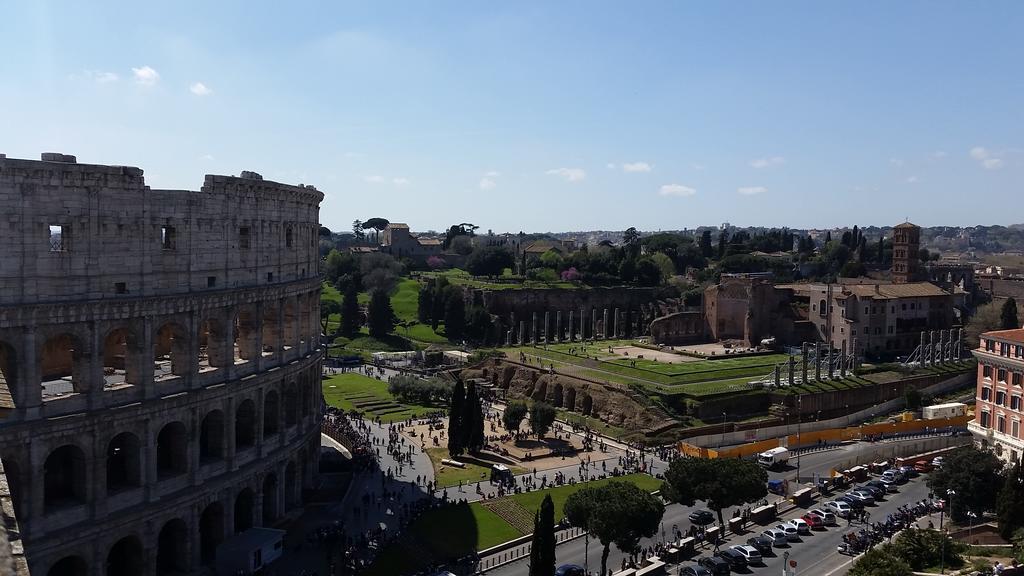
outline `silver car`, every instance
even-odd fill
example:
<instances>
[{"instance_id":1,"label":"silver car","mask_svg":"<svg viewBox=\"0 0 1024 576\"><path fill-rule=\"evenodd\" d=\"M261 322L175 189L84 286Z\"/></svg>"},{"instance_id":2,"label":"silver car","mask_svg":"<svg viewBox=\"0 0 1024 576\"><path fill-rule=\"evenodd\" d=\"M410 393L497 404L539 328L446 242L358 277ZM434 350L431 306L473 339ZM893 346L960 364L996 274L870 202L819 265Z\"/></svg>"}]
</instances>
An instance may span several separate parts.
<instances>
[{"instance_id":1,"label":"silver car","mask_svg":"<svg viewBox=\"0 0 1024 576\"><path fill-rule=\"evenodd\" d=\"M763 559L761 554L755 547L748 545L737 545L730 548L740 554L745 558L748 564L763 564Z\"/></svg>"}]
</instances>

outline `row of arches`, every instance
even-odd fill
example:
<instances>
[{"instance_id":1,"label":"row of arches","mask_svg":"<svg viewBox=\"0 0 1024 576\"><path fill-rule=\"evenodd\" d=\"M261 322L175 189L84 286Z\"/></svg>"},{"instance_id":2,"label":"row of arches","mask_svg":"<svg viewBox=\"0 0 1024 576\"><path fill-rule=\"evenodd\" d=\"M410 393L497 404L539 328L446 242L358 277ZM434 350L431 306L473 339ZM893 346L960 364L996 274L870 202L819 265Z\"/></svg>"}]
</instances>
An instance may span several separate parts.
<instances>
[{"instance_id":1,"label":"row of arches","mask_svg":"<svg viewBox=\"0 0 1024 576\"><path fill-rule=\"evenodd\" d=\"M216 500L203 506L191 522L189 518L173 517L161 523L154 543L150 543L151 557L146 554L147 546L143 538L136 534L127 535L115 541L102 558L103 566L100 572L106 576L136 576L154 573L158 576L169 576L190 573L199 565L208 566L215 562L217 547L227 538L234 534L239 534L255 526L273 525L285 512L301 503L299 492L299 467L294 460L289 460L283 467L266 473L251 486L242 487L227 501ZM46 572L47 576L92 576L87 560L80 555L68 555L55 561Z\"/></svg>"},{"instance_id":2,"label":"row of arches","mask_svg":"<svg viewBox=\"0 0 1024 576\"><path fill-rule=\"evenodd\" d=\"M157 385L198 375L217 381L210 373L225 369L224 379L267 367L267 362L283 361L316 349L319 337L318 293L312 292L285 299L211 311L197 321L187 314L171 316L155 323L143 317L97 326L85 323L43 328L27 334L0 334L0 394L9 393L17 407L70 394L119 389L153 382Z\"/></svg>"}]
</instances>

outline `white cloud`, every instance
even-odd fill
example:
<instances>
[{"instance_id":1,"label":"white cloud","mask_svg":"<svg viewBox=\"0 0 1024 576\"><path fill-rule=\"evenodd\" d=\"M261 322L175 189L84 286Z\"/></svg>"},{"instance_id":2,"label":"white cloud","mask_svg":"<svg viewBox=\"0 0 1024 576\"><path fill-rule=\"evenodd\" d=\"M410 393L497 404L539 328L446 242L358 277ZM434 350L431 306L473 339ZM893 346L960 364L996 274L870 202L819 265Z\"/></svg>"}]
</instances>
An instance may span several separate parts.
<instances>
[{"instance_id":1,"label":"white cloud","mask_svg":"<svg viewBox=\"0 0 1024 576\"><path fill-rule=\"evenodd\" d=\"M115 82L119 80L119 77L116 73L110 72L86 70L83 73L85 77L92 80L98 84L103 84Z\"/></svg>"},{"instance_id":2,"label":"white cloud","mask_svg":"<svg viewBox=\"0 0 1024 576\"><path fill-rule=\"evenodd\" d=\"M200 157L200 160L207 161L213 161L214 157L210 154L205 154Z\"/></svg>"},{"instance_id":3,"label":"white cloud","mask_svg":"<svg viewBox=\"0 0 1024 576\"><path fill-rule=\"evenodd\" d=\"M700 171L704 170L706 168L703 164L695 163L691 165L694 170Z\"/></svg>"},{"instance_id":4,"label":"white cloud","mask_svg":"<svg viewBox=\"0 0 1024 576\"><path fill-rule=\"evenodd\" d=\"M969 155L976 160L984 160L990 156L990 152L983 147L974 147L969 151Z\"/></svg>"},{"instance_id":5,"label":"white cloud","mask_svg":"<svg viewBox=\"0 0 1024 576\"><path fill-rule=\"evenodd\" d=\"M611 170L617 169L617 165L614 163L607 163L606 166L609 169L613 169Z\"/></svg>"},{"instance_id":6,"label":"white cloud","mask_svg":"<svg viewBox=\"0 0 1024 576\"><path fill-rule=\"evenodd\" d=\"M485 173L486 178L487 177L491 177L492 178L500 176L500 172L491 170Z\"/></svg>"},{"instance_id":7,"label":"white cloud","mask_svg":"<svg viewBox=\"0 0 1024 576\"><path fill-rule=\"evenodd\" d=\"M918 183L920 179L916 176L911 176L907 178L906 177L906 182L911 184Z\"/></svg>"},{"instance_id":8,"label":"white cloud","mask_svg":"<svg viewBox=\"0 0 1024 576\"><path fill-rule=\"evenodd\" d=\"M404 177L396 177L392 179L392 183L397 186L404 186L410 184L411 182L410 180Z\"/></svg>"},{"instance_id":9,"label":"white cloud","mask_svg":"<svg viewBox=\"0 0 1024 576\"><path fill-rule=\"evenodd\" d=\"M678 184L668 184L660 186L659 193L662 196L675 196L686 197L696 194L696 190L690 187Z\"/></svg>"},{"instance_id":10,"label":"white cloud","mask_svg":"<svg viewBox=\"0 0 1024 576\"><path fill-rule=\"evenodd\" d=\"M754 159L749 164L751 167L759 169L782 164L786 161L782 156L775 156L773 157L769 157Z\"/></svg>"},{"instance_id":11,"label":"white cloud","mask_svg":"<svg viewBox=\"0 0 1024 576\"><path fill-rule=\"evenodd\" d=\"M990 170L998 169L1002 167L1003 161L999 156L1001 155L983 147L978 146L973 148L969 152L969 156L975 160L977 160L983 168Z\"/></svg>"},{"instance_id":12,"label":"white cloud","mask_svg":"<svg viewBox=\"0 0 1024 576\"><path fill-rule=\"evenodd\" d=\"M210 94L213 92L206 85L201 82L196 82L190 85L189 89L192 94L199 96L205 96Z\"/></svg>"},{"instance_id":13,"label":"white cloud","mask_svg":"<svg viewBox=\"0 0 1024 576\"><path fill-rule=\"evenodd\" d=\"M635 172L644 173L652 171L652 166L645 162L639 161L637 162L629 163L625 163L621 166L624 172Z\"/></svg>"},{"instance_id":14,"label":"white cloud","mask_svg":"<svg viewBox=\"0 0 1024 576\"><path fill-rule=\"evenodd\" d=\"M135 82L144 86L152 86L156 84L160 77L159 73L148 65L145 65L140 68L132 68L132 70Z\"/></svg>"},{"instance_id":15,"label":"white cloud","mask_svg":"<svg viewBox=\"0 0 1024 576\"><path fill-rule=\"evenodd\" d=\"M480 190L490 190L494 189L497 185L494 179L487 177L483 177L479 182L479 186Z\"/></svg>"},{"instance_id":16,"label":"white cloud","mask_svg":"<svg viewBox=\"0 0 1024 576\"><path fill-rule=\"evenodd\" d=\"M363 176L363 180L368 183L377 184L383 183L387 180L383 176L377 175L366 175L368 176Z\"/></svg>"},{"instance_id":17,"label":"white cloud","mask_svg":"<svg viewBox=\"0 0 1024 576\"><path fill-rule=\"evenodd\" d=\"M767 192L768 188L761 186L752 186L748 187L741 187L737 189L737 192L742 195L756 195L761 194Z\"/></svg>"},{"instance_id":18,"label":"white cloud","mask_svg":"<svg viewBox=\"0 0 1024 576\"><path fill-rule=\"evenodd\" d=\"M548 170L545 173L549 175L555 175L561 177L569 182L578 182L584 180L586 176L585 170L581 168L557 168Z\"/></svg>"},{"instance_id":19,"label":"white cloud","mask_svg":"<svg viewBox=\"0 0 1024 576\"><path fill-rule=\"evenodd\" d=\"M941 150L937 151L936 151L931 154L931 158L935 159L939 159L944 158L948 156L947 152Z\"/></svg>"},{"instance_id":20,"label":"white cloud","mask_svg":"<svg viewBox=\"0 0 1024 576\"><path fill-rule=\"evenodd\" d=\"M903 159L897 158L890 158L889 162L891 166L898 167L903 167L905 163Z\"/></svg>"},{"instance_id":21,"label":"white cloud","mask_svg":"<svg viewBox=\"0 0 1024 576\"><path fill-rule=\"evenodd\" d=\"M996 169L1000 168L1003 164L1002 160L998 158L987 158L982 161L983 167L987 169Z\"/></svg>"}]
</instances>

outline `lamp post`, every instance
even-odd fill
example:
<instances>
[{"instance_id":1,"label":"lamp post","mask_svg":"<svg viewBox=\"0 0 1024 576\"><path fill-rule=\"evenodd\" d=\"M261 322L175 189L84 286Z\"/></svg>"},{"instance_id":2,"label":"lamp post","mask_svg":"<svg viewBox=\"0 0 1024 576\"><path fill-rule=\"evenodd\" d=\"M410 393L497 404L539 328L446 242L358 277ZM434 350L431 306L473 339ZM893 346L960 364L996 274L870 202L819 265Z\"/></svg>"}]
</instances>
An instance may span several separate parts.
<instances>
[{"instance_id":1,"label":"lamp post","mask_svg":"<svg viewBox=\"0 0 1024 576\"><path fill-rule=\"evenodd\" d=\"M801 435L802 409L802 395L798 395L798 419L797 450L797 471L796 480L798 485L800 482L801 454L799 451L800 447Z\"/></svg>"},{"instance_id":2,"label":"lamp post","mask_svg":"<svg viewBox=\"0 0 1024 576\"><path fill-rule=\"evenodd\" d=\"M727 422L727 415L726 410L722 412L723 417L722 436L722 440L720 446L721 447L725 445L726 428Z\"/></svg>"},{"instance_id":3,"label":"lamp post","mask_svg":"<svg viewBox=\"0 0 1024 576\"><path fill-rule=\"evenodd\" d=\"M944 574L944 555L946 536L945 530L943 528L943 520L944 512L947 506L951 506L952 497L956 494L954 490L948 489L946 493L948 497L940 512L940 529L941 541L940 564L940 574Z\"/></svg>"}]
</instances>

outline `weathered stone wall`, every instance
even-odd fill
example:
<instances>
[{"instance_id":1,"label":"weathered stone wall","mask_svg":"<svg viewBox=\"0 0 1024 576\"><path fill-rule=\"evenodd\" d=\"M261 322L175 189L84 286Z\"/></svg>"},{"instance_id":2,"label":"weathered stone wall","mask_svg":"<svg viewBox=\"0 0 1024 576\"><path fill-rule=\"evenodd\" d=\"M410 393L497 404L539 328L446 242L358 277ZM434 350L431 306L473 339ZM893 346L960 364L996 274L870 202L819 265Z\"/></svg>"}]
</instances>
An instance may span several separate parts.
<instances>
[{"instance_id":1,"label":"weathered stone wall","mask_svg":"<svg viewBox=\"0 0 1024 576\"><path fill-rule=\"evenodd\" d=\"M522 398L548 402L556 407L594 417L606 423L633 431L645 432L663 427L672 423L672 419L661 410L648 404L625 386L598 383L557 373L552 373L509 361L493 359L481 365L463 371L463 378L483 378L505 391L509 399Z\"/></svg>"},{"instance_id":2,"label":"weathered stone wall","mask_svg":"<svg viewBox=\"0 0 1024 576\"><path fill-rule=\"evenodd\" d=\"M37 574L119 574L193 573L212 562L217 543L248 526L269 525L301 505L303 489L312 487L318 457L321 410L318 265L316 243L318 205L323 196L314 189L267 182L250 173L241 178L208 175L202 191L151 191L136 168L79 165L64 160L37 162L0 158L0 213L25 216L0 220L0 235L5 243L0 261L0 451L30 568ZM51 253L48 233L53 224L64 226L67 242ZM173 244L162 241L173 227ZM242 228L250 228L245 249Z\"/></svg>"},{"instance_id":3,"label":"weathered stone wall","mask_svg":"<svg viewBox=\"0 0 1024 576\"><path fill-rule=\"evenodd\" d=\"M706 333L705 317L703 311L685 311L671 314L657 318L650 324L651 341L655 343L669 345L679 345L705 342Z\"/></svg>"},{"instance_id":4,"label":"weathered stone wall","mask_svg":"<svg viewBox=\"0 0 1024 576\"><path fill-rule=\"evenodd\" d=\"M517 318L525 318L535 312L542 314L546 311L562 310L564 314L571 310L578 312L583 308L589 315L591 309L613 309L617 307L623 310L630 308L634 310L650 307L654 302L654 288L613 287L609 288L567 289L533 289L497 290L473 289L471 297L475 303L483 305L490 313L506 318L514 312Z\"/></svg>"}]
</instances>

